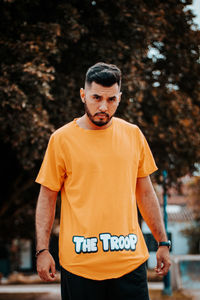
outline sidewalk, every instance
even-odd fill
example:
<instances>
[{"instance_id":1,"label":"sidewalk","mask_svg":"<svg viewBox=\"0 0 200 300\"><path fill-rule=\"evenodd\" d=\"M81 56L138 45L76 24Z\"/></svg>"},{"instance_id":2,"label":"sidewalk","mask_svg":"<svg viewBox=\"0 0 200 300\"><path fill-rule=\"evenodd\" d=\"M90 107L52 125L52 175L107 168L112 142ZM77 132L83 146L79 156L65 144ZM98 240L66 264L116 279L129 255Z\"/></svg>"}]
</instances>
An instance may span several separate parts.
<instances>
[{"instance_id":1,"label":"sidewalk","mask_svg":"<svg viewBox=\"0 0 200 300\"><path fill-rule=\"evenodd\" d=\"M10 293L14 294L21 293L47 293L56 294L60 294L60 284L44 284L40 283L42 284L27 284L9 285L0 285L0 293L6 293L10 294Z\"/></svg>"},{"instance_id":2,"label":"sidewalk","mask_svg":"<svg viewBox=\"0 0 200 300\"><path fill-rule=\"evenodd\" d=\"M13 294L33 294L37 295L33 298L37 297L37 300L61 300L60 291L60 284L54 284L52 283L48 284L44 284L40 283L42 284L29 284L7 285L0 285L0 296L4 294L10 295ZM192 296L191 300L199 300L200 298L200 290L184 290L184 294L188 296ZM163 290L163 282L148 282L149 290Z\"/></svg>"},{"instance_id":3,"label":"sidewalk","mask_svg":"<svg viewBox=\"0 0 200 300\"><path fill-rule=\"evenodd\" d=\"M28 284L8 285L0 285L0 293L16 294L19 293L43 293L60 294L60 284L54 284L52 283L48 284L44 284L40 283L42 284ZM149 284L148 282L149 289L156 290L162 290L163 288L163 284L162 282L156 283L158 282L150 282Z\"/></svg>"},{"instance_id":4,"label":"sidewalk","mask_svg":"<svg viewBox=\"0 0 200 300\"><path fill-rule=\"evenodd\" d=\"M8 299L9 300L13 299L13 294L15 299L20 299L20 300L24 299L24 300L28 299L35 300L61 300L60 285L61 284L20 284L16 285L0 285L0 299L4 300Z\"/></svg>"},{"instance_id":5,"label":"sidewalk","mask_svg":"<svg viewBox=\"0 0 200 300\"><path fill-rule=\"evenodd\" d=\"M163 282L148 282L148 286L149 290L163 290Z\"/></svg>"}]
</instances>

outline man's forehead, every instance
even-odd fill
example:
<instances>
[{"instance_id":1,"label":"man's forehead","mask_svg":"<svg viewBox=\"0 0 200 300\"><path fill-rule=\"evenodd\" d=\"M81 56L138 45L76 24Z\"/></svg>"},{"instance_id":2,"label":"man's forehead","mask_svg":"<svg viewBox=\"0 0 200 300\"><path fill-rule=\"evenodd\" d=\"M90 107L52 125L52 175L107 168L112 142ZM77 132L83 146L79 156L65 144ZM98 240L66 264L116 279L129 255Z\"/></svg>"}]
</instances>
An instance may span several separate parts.
<instances>
[{"instance_id":1,"label":"man's forehead","mask_svg":"<svg viewBox=\"0 0 200 300\"><path fill-rule=\"evenodd\" d=\"M91 85L86 84L85 88L87 92L88 91L91 94L109 94L110 96L112 93L114 97L114 95L119 93L119 87L117 83L116 83L111 86L107 87L108 86L103 86L99 84L95 83L97 82L92 82Z\"/></svg>"}]
</instances>

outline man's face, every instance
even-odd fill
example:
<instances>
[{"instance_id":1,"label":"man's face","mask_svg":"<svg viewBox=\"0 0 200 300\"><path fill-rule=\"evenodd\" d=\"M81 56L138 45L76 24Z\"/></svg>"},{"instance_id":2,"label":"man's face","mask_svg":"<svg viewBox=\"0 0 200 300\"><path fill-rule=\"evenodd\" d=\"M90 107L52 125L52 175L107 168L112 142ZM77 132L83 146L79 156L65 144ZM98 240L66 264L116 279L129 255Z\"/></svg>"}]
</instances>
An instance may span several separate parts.
<instances>
[{"instance_id":1,"label":"man's face","mask_svg":"<svg viewBox=\"0 0 200 300\"><path fill-rule=\"evenodd\" d=\"M117 109L118 105L120 101L121 95L119 87L117 83L109 87L105 87L101 85L94 82L93 81L91 85L86 85L85 89L81 89L81 98L85 106L85 111L90 121L97 126L103 126L107 124L111 120L115 113Z\"/></svg>"}]
</instances>

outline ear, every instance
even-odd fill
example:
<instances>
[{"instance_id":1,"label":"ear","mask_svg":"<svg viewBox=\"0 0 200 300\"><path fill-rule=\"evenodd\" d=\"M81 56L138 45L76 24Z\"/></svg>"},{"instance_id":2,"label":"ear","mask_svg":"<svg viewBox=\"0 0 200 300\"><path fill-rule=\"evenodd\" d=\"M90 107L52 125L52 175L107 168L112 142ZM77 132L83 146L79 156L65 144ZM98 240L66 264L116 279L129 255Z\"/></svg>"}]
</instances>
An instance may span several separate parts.
<instances>
[{"instance_id":1,"label":"ear","mask_svg":"<svg viewBox=\"0 0 200 300\"><path fill-rule=\"evenodd\" d=\"M85 91L82 87L80 90L80 96L83 103L85 103Z\"/></svg>"},{"instance_id":2,"label":"ear","mask_svg":"<svg viewBox=\"0 0 200 300\"><path fill-rule=\"evenodd\" d=\"M120 92L119 95L118 100L118 104L119 104L121 100L122 92Z\"/></svg>"}]
</instances>

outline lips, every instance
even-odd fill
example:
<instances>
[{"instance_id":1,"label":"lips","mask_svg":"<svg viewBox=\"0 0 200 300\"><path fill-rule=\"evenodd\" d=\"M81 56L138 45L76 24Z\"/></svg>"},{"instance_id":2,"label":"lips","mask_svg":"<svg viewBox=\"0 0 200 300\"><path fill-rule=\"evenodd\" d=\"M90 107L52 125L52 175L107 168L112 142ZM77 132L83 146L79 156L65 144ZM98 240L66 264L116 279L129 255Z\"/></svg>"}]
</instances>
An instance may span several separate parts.
<instances>
[{"instance_id":1,"label":"lips","mask_svg":"<svg viewBox=\"0 0 200 300\"><path fill-rule=\"evenodd\" d=\"M109 117L109 115L105 113L96 113L95 116L104 117Z\"/></svg>"}]
</instances>

